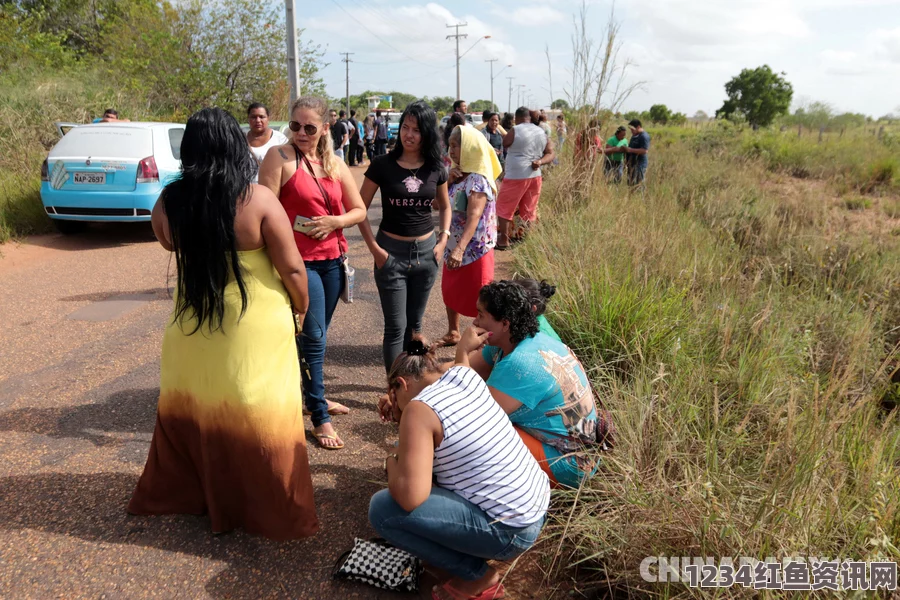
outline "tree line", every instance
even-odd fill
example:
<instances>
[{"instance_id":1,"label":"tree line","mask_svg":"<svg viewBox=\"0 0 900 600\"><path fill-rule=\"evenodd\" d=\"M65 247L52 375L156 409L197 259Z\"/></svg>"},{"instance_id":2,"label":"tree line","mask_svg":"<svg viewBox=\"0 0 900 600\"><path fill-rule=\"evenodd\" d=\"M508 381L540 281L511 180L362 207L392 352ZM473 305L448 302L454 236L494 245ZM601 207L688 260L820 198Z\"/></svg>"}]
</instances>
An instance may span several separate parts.
<instances>
[{"instance_id":1,"label":"tree line","mask_svg":"<svg viewBox=\"0 0 900 600\"><path fill-rule=\"evenodd\" d=\"M252 0L186 0L182 2L143 0L0 0L0 75L12 86L38 74L61 73L76 75L86 70L116 89L141 98L151 112L183 117L204 106L217 105L240 115L250 101L261 101L286 111L290 88L286 78L286 46L283 14L276 5ZM298 30L301 92L324 94L324 84L318 72L325 66L322 48L303 39L303 30Z\"/></svg>"}]
</instances>

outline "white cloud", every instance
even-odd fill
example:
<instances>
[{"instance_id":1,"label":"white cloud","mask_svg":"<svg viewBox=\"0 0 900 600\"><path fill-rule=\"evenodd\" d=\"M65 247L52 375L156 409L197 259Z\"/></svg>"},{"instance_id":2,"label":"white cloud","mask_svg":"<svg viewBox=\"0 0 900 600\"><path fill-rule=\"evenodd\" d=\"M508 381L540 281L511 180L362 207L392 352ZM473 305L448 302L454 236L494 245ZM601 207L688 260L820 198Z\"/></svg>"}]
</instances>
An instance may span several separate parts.
<instances>
[{"instance_id":1,"label":"white cloud","mask_svg":"<svg viewBox=\"0 0 900 600\"><path fill-rule=\"evenodd\" d=\"M521 26L541 27L547 25L562 22L566 20L566 16L561 12L553 8L546 6L531 6L527 7L520 7L511 12L496 9L493 11L498 17L507 18L514 23Z\"/></svg>"}]
</instances>

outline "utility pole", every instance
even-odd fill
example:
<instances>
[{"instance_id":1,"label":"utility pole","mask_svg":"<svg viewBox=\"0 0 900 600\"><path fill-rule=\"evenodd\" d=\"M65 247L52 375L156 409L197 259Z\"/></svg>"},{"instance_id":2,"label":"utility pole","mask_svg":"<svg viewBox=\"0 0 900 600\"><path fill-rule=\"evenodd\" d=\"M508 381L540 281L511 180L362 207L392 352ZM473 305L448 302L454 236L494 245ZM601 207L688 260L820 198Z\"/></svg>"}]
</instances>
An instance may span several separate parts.
<instances>
[{"instance_id":1,"label":"utility pole","mask_svg":"<svg viewBox=\"0 0 900 600\"><path fill-rule=\"evenodd\" d=\"M493 63L498 61L500 59L489 59L484 61L490 63L491 81L491 111L495 110L494 109L494 89L493 82L494 84L493 67Z\"/></svg>"},{"instance_id":2,"label":"utility pole","mask_svg":"<svg viewBox=\"0 0 900 600\"><path fill-rule=\"evenodd\" d=\"M346 112L348 119L350 112L350 105L349 82L349 65L351 61L349 57L356 53L347 52L343 52L344 58L341 60L346 63Z\"/></svg>"},{"instance_id":3,"label":"utility pole","mask_svg":"<svg viewBox=\"0 0 900 600\"><path fill-rule=\"evenodd\" d=\"M520 84L516 87L518 87L517 102L518 106L522 106L523 100L522 89L528 87L524 84Z\"/></svg>"},{"instance_id":4,"label":"utility pole","mask_svg":"<svg viewBox=\"0 0 900 600\"><path fill-rule=\"evenodd\" d=\"M287 59L288 77L290 84L290 95L291 105L299 97L299 82L298 49L296 35L297 30L295 16L295 0L285 0L286 31L287 51L286 55Z\"/></svg>"},{"instance_id":5,"label":"utility pole","mask_svg":"<svg viewBox=\"0 0 900 600\"><path fill-rule=\"evenodd\" d=\"M456 33L454 34L448 35L446 39L454 38L456 43L456 98L457 100L461 99L460 84L460 59L459 42L460 38L467 38L468 34L459 34L459 28L467 26L467 23L459 23L454 25L447 25L447 28L455 28Z\"/></svg>"},{"instance_id":6,"label":"utility pole","mask_svg":"<svg viewBox=\"0 0 900 600\"><path fill-rule=\"evenodd\" d=\"M512 92L513 85L512 82L515 78L516 77L506 77L509 81L509 88L508 107L508 111L506 112L512 112L511 102Z\"/></svg>"}]
</instances>

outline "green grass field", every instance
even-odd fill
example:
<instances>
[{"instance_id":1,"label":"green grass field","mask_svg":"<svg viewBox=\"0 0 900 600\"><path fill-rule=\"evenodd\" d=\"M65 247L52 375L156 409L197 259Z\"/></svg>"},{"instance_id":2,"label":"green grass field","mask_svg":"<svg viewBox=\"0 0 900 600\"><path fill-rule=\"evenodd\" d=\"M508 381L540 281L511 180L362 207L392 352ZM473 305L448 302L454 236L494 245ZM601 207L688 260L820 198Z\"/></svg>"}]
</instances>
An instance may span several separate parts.
<instances>
[{"instance_id":1,"label":"green grass field","mask_svg":"<svg viewBox=\"0 0 900 600\"><path fill-rule=\"evenodd\" d=\"M549 531L554 557L550 575L575 576L580 585L662 597L721 596L722 590L690 590L681 584L646 583L638 572L646 556L818 556L900 560L900 483L897 470L900 436L896 412L886 409L900 399L898 343L900 339L900 216L897 181L898 148L879 142L865 158L851 152L861 143L850 136L822 143L776 132L748 133L713 127L705 130L655 129L647 187L642 193L583 176L564 164L546 178L538 228L516 252L516 270L560 286L548 310L552 323L584 363L618 428L618 447L604 459L604 468L582 491L560 494Z\"/></svg>"}]
</instances>

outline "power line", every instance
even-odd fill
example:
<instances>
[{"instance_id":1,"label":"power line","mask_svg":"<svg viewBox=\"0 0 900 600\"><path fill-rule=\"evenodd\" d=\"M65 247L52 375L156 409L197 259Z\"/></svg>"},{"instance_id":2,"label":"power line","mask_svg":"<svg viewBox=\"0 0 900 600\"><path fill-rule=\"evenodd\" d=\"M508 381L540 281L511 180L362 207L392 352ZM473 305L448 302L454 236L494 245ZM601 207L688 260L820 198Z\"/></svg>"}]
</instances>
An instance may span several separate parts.
<instances>
[{"instance_id":1,"label":"power line","mask_svg":"<svg viewBox=\"0 0 900 600\"><path fill-rule=\"evenodd\" d=\"M423 62L415 58L396 48L380 36L370 29L361 21L343 7L335 0L331 0L332 3L377 39L396 52L414 62L431 67L435 67L435 65Z\"/></svg>"}]
</instances>

